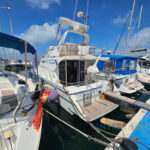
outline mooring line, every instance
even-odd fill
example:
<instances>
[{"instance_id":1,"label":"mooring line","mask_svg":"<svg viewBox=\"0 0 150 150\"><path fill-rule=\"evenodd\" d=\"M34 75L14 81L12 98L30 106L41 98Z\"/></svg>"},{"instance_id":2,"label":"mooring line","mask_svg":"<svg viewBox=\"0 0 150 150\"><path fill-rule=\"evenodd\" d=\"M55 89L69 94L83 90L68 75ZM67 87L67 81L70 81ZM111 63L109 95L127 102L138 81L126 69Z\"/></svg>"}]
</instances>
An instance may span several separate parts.
<instances>
[{"instance_id":1,"label":"mooring line","mask_svg":"<svg viewBox=\"0 0 150 150\"><path fill-rule=\"evenodd\" d=\"M43 108L43 109L46 113L50 115L61 122L62 123L74 130L79 133L83 136L89 140L91 140L97 143L105 146L109 146L114 147L112 146L108 143L96 138L94 138L87 134L76 128L63 120L58 117L47 110Z\"/></svg>"}]
</instances>

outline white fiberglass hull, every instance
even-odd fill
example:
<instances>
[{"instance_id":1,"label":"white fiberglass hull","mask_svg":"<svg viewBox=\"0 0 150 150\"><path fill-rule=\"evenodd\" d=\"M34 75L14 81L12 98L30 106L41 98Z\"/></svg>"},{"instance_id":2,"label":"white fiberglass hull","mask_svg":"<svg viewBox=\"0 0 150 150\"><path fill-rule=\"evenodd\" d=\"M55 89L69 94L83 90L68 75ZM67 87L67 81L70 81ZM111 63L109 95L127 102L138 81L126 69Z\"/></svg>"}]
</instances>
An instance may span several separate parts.
<instances>
[{"instance_id":1,"label":"white fiberglass hull","mask_svg":"<svg viewBox=\"0 0 150 150\"><path fill-rule=\"evenodd\" d=\"M134 75L130 76L121 76L120 78L116 77L115 82L117 86L119 91L121 92L119 93L126 94L132 94L144 88L144 87L138 80L136 76L137 75Z\"/></svg>"},{"instance_id":2,"label":"white fiberglass hull","mask_svg":"<svg viewBox=\"0 0 150 150\"><path fill-rule=\"evenodd\" d=\"M150 75L145 72L138 72L138 80L144 85L150 85Z\"/></svg>"},{"instance_id":3,"label":"white fiberglass hull","mask_svg":"<svg viewBox=\"0 0 150 150\"><path fill-rule=\"evenodd\" d=\"M16 123L15 123L13 110L9 112L9 111L5 114L1 114L0 125L0 150L11 150L9 149L18 150L38 150L40 142L42 127L42 119L41 122L40 127L38 131L34 129L33 124L32 124L36 113L38 108L36 104L34 104L34 107L30 107L33 106L33 101L31 100L31 96L30 92L34 92L35 87L31 80L29 78L28 80L29 89L29 93L25 98L16 116ZM25 77L12 73L10 74L9 72L7 73L8 77L1 77L0 80L0 87L3 86L2 90L1 88L0 90L0 94L5 93L2 91L14 91L14 92L18 99L18 104L19 102L19 95L21 94L22 98L23 97L24 85L19 85L18 83L18 79L25 79ZM24 117L21 113L23 109L27 110L31 108L27 113ZM18 91L21 90L22 88L22 92L20 94ZM7 87L5 84L3 83L7 83ZM13 100L11 97L10 101ZM1 98L2 99L3 98L1 94Z\"/></svg>"},{"instance_id":4,"label":"white fiberglass hull","mask_svg":"<svg viewBox=\"0 0 150 150\"><path fill-rule=\"evenodd\" d=\"M102 104L102 102L99 102L103 105L104 110L101 110L101 112L95 112L97 113L96 115L89 118L85 112L88 107L84 106L84 102L82 101L86 100L86 102L89 102L88 98L91 97L90 101L92 103L97 101L100 100L100 93L102 90L102 83L100 83L100 81L96 83L88 85L89 86L82 85L84 86L71 86L63 88L45 79L44 79L51 87L49 88L54 89L56 89L59 95L59 99L57 102L60 106L70 114L79 116L82 120L87 121L93 121L109 113L118 107L118 105L114 104L111 103L112 102L107 102L108 104ZM92 104L88 106L90 107L94 105ZM105 108L104 107L106 107L108 108L106 111ZM104 82L103 80L103 86L105 83ZM105 102L102 99L103 103ZM107 105L109 106L107 107L106 105ZM101 109L100 106L99 109ZM109 104L111 105L110 107ZM97 105L98 107L98 104Z\"/></svg>"},{"instance_id":5,"label":"white fiberglass hull","mask_svg":"<svg viewBox=\"0 0 150 150\"><path fill-rule=\"evenodd\" d=\"M11 149L12 146L13 150L38 150L39 148L40 139L41 137L42 123L41 121L41 125L38 131L34 129L33 124L32 126L33 117L34 119L33 114L35 115L37 108L34 109L34 110L30 112L27 117L17 117L17 123L14 122L14 118L5 119L1 119L0 122L1 129L0 134L1 137L4 137L4 134L8 133L10 131L12 132L12 136L10 137L10 141L9 139L1 138L0 141L0 149L3 150Z\"/></svg>"},{"instance_id":6,"label":"white fiberglass hull","mask_svg":"<svg viewBox=\"0 0 150 150\"><path fill-rule=\"evenodd\" d=\"M102 87L98 85L100 84L95 85L94 84L95 88L89 88L89 90L86 89L86 86L78 87L73 87L69 92L69 88L67 89L62 88L64 87L59 86L54 83L52 83L52 82L45 79L44 80L48 83L49 83L52 89L57 89L58 94L59 96L59 100L57 102L61 107L65 109L68 113L72 115L76 115L80 117L81 119L85 120L83 116L84 116L84 113L81 107L83 104L83 98L84 94L95 93L96 93L92 100L92 101L100 99L99 98L99 94L100 96L99 91L103 90L102 89ZM70 92L73 91L75 92ZM80 90L81 89L83 90Z\"/></svg>"}]
</instances>

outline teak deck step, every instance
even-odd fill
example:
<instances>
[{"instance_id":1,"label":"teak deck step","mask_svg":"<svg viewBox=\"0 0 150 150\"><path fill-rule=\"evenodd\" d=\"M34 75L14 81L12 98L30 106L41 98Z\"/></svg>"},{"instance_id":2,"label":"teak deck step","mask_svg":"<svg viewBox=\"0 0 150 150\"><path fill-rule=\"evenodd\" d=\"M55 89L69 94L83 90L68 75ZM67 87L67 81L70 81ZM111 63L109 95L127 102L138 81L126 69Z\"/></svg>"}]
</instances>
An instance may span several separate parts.
<instances>
[{"instance_id":1,"label":"teak deck step","mask_svg":"<svg viewBox=\"0 0 150 150\"><path fill-rule=\"evenodd\" d=\"M101 117L102 117L107 114L114 110L118 107L118 105L114 103L107 100L103 100L99 99L100 100L97 100L93 102L92 103L92 104L85 107L82 107L86 116L86 119L90 121L93 121Z\"/></svg>"},{"instance_id":2,"label":"teak deck step","mask_svg":"<svg viewBox=\"0 0 150 150\"><path fill-rule=\"evenodd\" d=\"M17 98L13 90L3 90L1 91L2 95L2 103L5 104L9 104L11 108L12 111L15 107L15 105L16 107L18 103Z\"/></svg>"}]
</instances>

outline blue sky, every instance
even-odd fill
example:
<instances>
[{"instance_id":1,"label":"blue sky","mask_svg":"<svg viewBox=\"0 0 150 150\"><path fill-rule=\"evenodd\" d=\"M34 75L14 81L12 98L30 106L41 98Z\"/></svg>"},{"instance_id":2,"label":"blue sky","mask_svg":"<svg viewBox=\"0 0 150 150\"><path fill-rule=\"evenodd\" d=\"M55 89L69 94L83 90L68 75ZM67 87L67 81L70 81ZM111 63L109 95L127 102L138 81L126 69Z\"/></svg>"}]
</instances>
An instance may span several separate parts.
<instances>
[{"instance_id":1,"label":"blue sky","mask_svg":"<svg viewBox=\"0 0 150 150\"><path fill-rule=\"evenodd\" d=\"M38 51L39 55L41 56L47 53L49 45L54 45L54 41L56 33L58 20L59 16L67 17L72 20L74 11L75 3L76 0L7 0L11 8L10 12L6 9L0 9L0 30L6 33L10 33L10 29L9 20L10 16L12 19L13 29L14 35L21 37L33 44ZM128 14L132 7L133 0L89 0L89 6L88 13L89 17L88 24L90 26L89 33L90 37L90 41L89 45L97 46L95 47L99 48L114 49L119 37L124 24L126 21ZM135 12L133 18L133 25L136 20L140 10L140 6L142 3L144 7L142 17L138 43L139 43L139 47L149 48L150 44L150 12L149 14L150 0L137 0L135 7ZM83 11L86 15L87 4L87 0L78 0L77 11ZM131 42L129 43L130 47L134 47L135 43L135 39L137 31L137 23L131 35L130 40ZM122 49L124 48L124 45L127 34L127 28L126 28L124 36L119 47ZM0 0L0 6L6 6L5 0ZM80 18L75 17L75 21L83 22ZM62 34L63 32L66 30L62 30Z\"/></svg>"}]
</instances>

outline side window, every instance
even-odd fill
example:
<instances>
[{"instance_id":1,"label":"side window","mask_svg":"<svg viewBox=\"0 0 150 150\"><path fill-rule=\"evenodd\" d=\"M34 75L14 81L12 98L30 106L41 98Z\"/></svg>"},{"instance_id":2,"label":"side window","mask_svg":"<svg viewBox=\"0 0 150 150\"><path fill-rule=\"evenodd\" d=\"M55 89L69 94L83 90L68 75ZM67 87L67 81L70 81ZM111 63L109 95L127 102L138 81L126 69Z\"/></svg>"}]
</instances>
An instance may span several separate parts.
<instances>
[{"instance_id":1,"label":"side window","mask_svg":"<svg viewBox=\"0 0 150 150\"><path fill-rule=\"evenodd\" d=\"M127 65L126 60L123 60L122 65L122 69L123 71L126 70Z\"/></svg>"},{"instance_id":2,"label":"side window","mask_svg":"<svg viewBox=\"0 0 150 150\"><path fill-rule=\"evenodd\" d=\"M104 69L102 69L106 72L113 72L115 68L115 61L106 61L104 64Z\"/></svg>"},{"instance_id":3,"label":"side window","mask_svg":"<svg viewBox=\"0 0 150 150\"><path fill-rule=\"evenodd\" d=\"M130 61L130 65L129 66L130 70L132 70L136 69L136 61L132 61L134 60Z\"/></svg>"}]
</instances>

